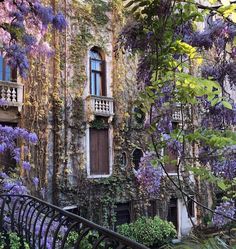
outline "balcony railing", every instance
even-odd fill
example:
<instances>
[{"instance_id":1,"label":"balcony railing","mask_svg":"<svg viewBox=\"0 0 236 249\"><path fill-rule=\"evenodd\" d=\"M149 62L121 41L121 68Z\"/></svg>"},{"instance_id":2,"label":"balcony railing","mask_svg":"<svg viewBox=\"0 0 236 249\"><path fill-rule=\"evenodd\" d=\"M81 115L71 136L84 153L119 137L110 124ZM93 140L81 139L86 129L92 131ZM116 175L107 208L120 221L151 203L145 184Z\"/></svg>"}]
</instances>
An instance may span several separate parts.
<instances>
[{"instance_id":1,"label":"balcony railing","mask_svg":"<svg viewBox=\"0 0 236 249\"><path fill-rule=\"evenodd\" d=\"M181 122L182 120L182 114L180 109L176 109L178 110L174 110L172 114L172 121L177 122Z\"/></svg>"},{"instance_id":2,"label":"balcony railing","mask_svg":"<svg viewBox=\"0 0 236 249\"><path fill-rule=\"evenodd\" d=\"M55 249L59 248L63 249L67 248L68 249L76 248L85 249L91 248L96 249L123 249L127 248L136 249L148 249L148 248L121 235L98 225L72 213L66 211L32 196L22 195L0 195L0 233L3 235L10 232L14 232L33 249L44 249L51 248Z\"/></svg>"},{"instance_id":3,"label":"balcony railing","mask_svg":"<svg viewBox=\"0 0 236 249\"><path fill-rule=\"evenodd\" d=\"M13 82L0 81L0 98L2 101L2 102L6 103L6 106L17 106L19 111L20 111L22 106L23 100L23 86L24 85Z\"/></svg>"},{"instance_id":4,"label":"balcony railing","mask_svg":"<svg viewBox=\"0 0 236 249\"><path fill-rule=\"evenodd\" d=\"M114 115L113 100L114 99L109 97L103 96L97 96L91 95L87 97L87 102L88 100L89 107L94 115L96 115L108 117Z\"/></svg>"}]
</instances>

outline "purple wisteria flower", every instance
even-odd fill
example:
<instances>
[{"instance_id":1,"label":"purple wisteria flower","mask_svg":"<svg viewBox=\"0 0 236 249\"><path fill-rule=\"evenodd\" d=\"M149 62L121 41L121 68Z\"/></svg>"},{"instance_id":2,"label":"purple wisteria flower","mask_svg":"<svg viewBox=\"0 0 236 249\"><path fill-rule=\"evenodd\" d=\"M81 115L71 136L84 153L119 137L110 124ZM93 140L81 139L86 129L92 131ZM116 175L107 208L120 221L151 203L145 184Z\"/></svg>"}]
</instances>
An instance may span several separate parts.
<instances>
[{"instance_id":1,"label":"purple wisteria flower","mask_svg":"<svg viewBox=\"0 0 236 249\"><path fill-rule=\"evenodd\" d=\"M155 163L155 157L156 157L154 152L146 152L142 158L141 159L139 166L139 168L135 174L138 182L143 190L150 194L158 194L160 188L162 176L163 174L161 167L154 165Z\"/></svg>"},{"instance_id":2,"label":"purple wisteria flower","mask_svg":"<svg viewBox=\"0 0 236 249\"><path fill-rule=\"evenodd\" d=\"M215 210L217 213L221 213L219 214L214 214L212 221L214 225L218 226L216 227L221 227L225 225L231 221L231 220L227 218L220 214L222 214L226 215L227 217L234 218L236 210L235 207L234 201L231 200L223 202L218 206L217 206Z\"/></svg>"},{"instance_id":3,"label":"purple wisteria flower","mask_svg":"<svg viewBox=\"0 0 236 249\"><path fill-rule=\"evenodd\" d=\"M38 188L39 182L39 178L38 177L34 177L32 181L36 189Z\"/></svg>"},{"instance_id":4,"label":"purple wisteria flower","mask_svg":"<svg viewBox=\"0 0 236 249\"><path fill-rule=\"evenodd\" d=\"M2 107L3 106L7 106L8 104L8 103L5 99L1 98L0 101L0 106Z\"/></svg>"},{"instance_id":5,"label":"purple wisteria flower","mask_svg":"<svg viewBox=\"0 0 236 249\"><path fill-rule=\"evenodd\" d=\"M38 142L38 138L36 134L37 133L29 133L28 138L29 136L29 142L33 144L36 144Z\"/></svg>"},{"instance_id":6,"label":"purple wisteria flower","mask_svg":"<svg viewBox=\"0 0 236 249\"><path fill-rule=\"evenodd\" d=\"M23 161L22 165L23 169L27 170L25 171L30 171L31 167L29 162L25 161Z\"/></svg>"},{"instance_id":7,"label":"purple wisteria flower","mask_svg":"<svg viewBox=\"0 0 236 249\"><path fill-rule=\"evenodd\" d=\"M59 13L57 13L54 17L52 21L54 28L59 29L57 30L61 31L66 28L67 24L67 23L64 16L60 11Z\"/></svg>"}]
</instances>

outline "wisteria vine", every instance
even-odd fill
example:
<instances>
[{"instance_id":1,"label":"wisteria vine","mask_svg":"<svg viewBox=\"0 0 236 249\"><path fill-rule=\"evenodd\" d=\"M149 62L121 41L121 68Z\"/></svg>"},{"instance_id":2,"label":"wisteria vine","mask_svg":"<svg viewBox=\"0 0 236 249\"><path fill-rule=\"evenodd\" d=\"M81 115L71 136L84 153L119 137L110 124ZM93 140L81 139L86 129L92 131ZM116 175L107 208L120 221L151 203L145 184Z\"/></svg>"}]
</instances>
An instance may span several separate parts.
<instances>
[{"instance_id":1,"label":"wisteria vine","mask_svg":"<svg viewBox=\"0 0 236 249\"><path fill-rule=\"evenodd\" d=\"M61 31L67 26L64 15L60 12L56 13L55 14L51 6L44 6L40 0L4 0L0 2L0 34L2 45L2 49L9 65L13 67L17 67L21 76L26 77L29 66L28 55L41 56L49 56L53 54L53 50L43 38L48 30L50 25L55 29Z\"/></svg>"},{"instance_id":2,"label":"wisteria vine","mask_svg":"<svg viewBox=\"0 0 236 249\"><path fill-rule=\"evenodd\" d=\"M172 1L161 1L154 3L146 3L139 8L139 3L128 5L133 15L121 32L118 41L121 48L133 54L137 53L139 57L137 73L137 83L141 93L141 100L148 104L142 110L149 114L146 125L151 135L152 147L155 146L155 156L162 167L167 172L165 166L169 158L160 151L167 150L174 150L179 159L175 166L179 178L180 169L186 164L200 163L206 170L210 165L209 179L212 173L220 183L224 182L224 189L231 189L231 182L236 176L236 160L234 150L236 142L235 138L231 131L236 121L236 109L232 93L236 85L236 72L235 61L236 49L235 44L236 26L231 19L230 13L226 13L227 7L211 7L211 5L201 5L190 1L188 4ZM142 161L137 176L141 186L149 192L159 192L159 174L155 182L154 167L150 166L150 161L144 168ZM227 223L221 220L228 221L234 218L235 208L231 206L228 213L221 210L230 206L228 200L215 209L216 213L212 221L219 226ZM199 146L200 154L195 156L189 153L189 146L192 142ZM179 180L177 184L172 181L184 195L183 186L189 183L183 183ZM196 22L203 22L203 28L196 27ZM219 214L220 213L227 214L229 220ZM174 118L176 112L179 113L177 122ZM209 12L202 13L202 9ZM149 159L145 155L143 160Z\"/></svg>"}]
</instances>

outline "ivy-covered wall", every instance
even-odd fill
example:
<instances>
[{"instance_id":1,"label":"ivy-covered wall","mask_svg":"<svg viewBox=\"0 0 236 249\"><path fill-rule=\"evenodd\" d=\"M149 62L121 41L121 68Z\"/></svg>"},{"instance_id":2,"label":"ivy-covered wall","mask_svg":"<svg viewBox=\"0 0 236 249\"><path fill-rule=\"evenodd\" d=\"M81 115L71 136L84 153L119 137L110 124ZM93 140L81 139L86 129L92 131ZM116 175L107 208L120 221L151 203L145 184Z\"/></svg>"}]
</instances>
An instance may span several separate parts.
<instances>
[{"instance_id":1,"label":"ivy-covered wall","mask_svg":"<svg viewBox=\"0 0 236 249\"><path fill-rule=\"evenodd\" d=\"M39 188L45 188L44 197L60 206L78 205L81 215L101 224L113 228L116 222L116 207L118 203L131 203L132 209L131 220L141 215L148 215L149 199L157 199L162 205L157 205L156 210L163 218L167 216L167 202L174 192L170 186L165 186L162 193L158 196L149 196L140 189L135 178L132 160L132 152L137 147L145 151L148 144L143 129L144 125L134 112L134 106L140 106L137 102L136 71L137 59L116 50L116 41L124 20L124 14L121 0L108 1L96 0L77 1L71 0L66 4L62 1L55 1L53 5L55 9L59 8L67 15L68 25L66 32L60 33L54 33L47 37L55 51L54 57L49 61L33 60L28 80L25 84L25 103L22 115L22 126L34 131L39 135L39 144L32 150L31 157L34 167L33 174L41 179ZM98 46L103 50L109 60L108 71L110 90L114 100L115 114L110 124L113 128L113 167L112 176L100 179L93 179L87 178L86 165L85 131L88 124L95 127L104 125L90 114L86 104L86 98L89 92L87 75L88 71L88 50L94 46ZM123 166L122 157L125 151L127 164ZM37 194L42 196L42 192Z\"/></svg>"}]
</instances>

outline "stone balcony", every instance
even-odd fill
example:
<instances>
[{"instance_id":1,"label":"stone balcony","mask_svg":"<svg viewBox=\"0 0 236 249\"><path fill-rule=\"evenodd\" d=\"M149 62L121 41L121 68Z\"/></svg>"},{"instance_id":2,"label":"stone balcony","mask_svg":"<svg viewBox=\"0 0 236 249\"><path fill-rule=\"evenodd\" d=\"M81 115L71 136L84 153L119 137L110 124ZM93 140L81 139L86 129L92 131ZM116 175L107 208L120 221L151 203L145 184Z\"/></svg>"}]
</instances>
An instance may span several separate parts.
<instances>
[{"instance_id":1,"label":"stone balcony","mask_svg":"<svg viewBox=\"0 0 236 249\"><path fill-rule=\"evenodd\" d=\"M91 95L89 96L88 96L86 100L87 100L88 106L92 114L95 115L107 117L113 116L114 115L113 98L105 96L99 96Z\"/></svg>"},{"instance_id":2,"label":"stone balcony","mask_svg":"<svg viewBox=\"0 0 236 249\"><path fill-rule=\"evenodd\" d=\"M0 82L0 101L5 104L6 102L6 106L13 107L18 107L18 109L20 112L22 107L23 101L23 85L15 82L1 81Z\"/></svg>"},{"instance_id":3,"label":"stone balcony","mask_svg":"<svg viewBox=\"0 0 236 249\"><path fill-rule=\"evenodd\" d=\"M177 122L181 122L182 120L182 114L180 109L176 109L178 110L174 110L172 114L172 121Z\"/></svg>"}]
</instances>

